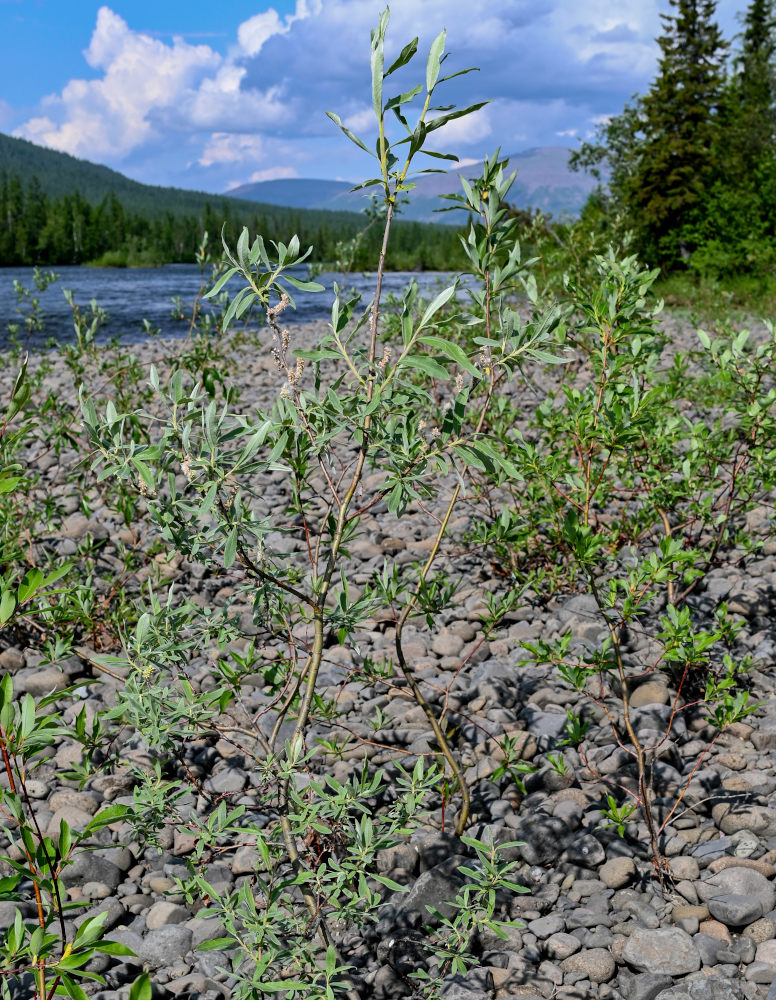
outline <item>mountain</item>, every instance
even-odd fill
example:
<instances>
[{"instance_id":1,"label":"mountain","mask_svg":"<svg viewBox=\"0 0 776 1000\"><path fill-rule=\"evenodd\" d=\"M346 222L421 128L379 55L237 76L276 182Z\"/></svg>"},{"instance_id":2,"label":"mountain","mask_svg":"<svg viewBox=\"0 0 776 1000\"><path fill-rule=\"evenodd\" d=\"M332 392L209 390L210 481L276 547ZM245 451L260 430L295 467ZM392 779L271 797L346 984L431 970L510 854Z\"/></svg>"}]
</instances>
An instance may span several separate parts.
<instances>
[{"instance_id":1,"label":"mountain","mask_svg":"<svg viewBox=\"0 0 776 1000\"><path fill-rule=\"evenodd\" d=\"M508 197L509 202L519 208L537 208L556 217L577 215L597 183L594 178L570 171L567 165L570 150L566 147L537 147L509 155L508 171L517 169L518 175ZM230 190L228 196L300 208L360 211L377 189L373 188L353 192L348 182L311 179L285 179L245 184ZM469 179L481 172L481 163L451 169L441 174L427 174L416 178L417 186L410 194L410 204L403 207L403 217L416 221L459 222L462 214L455 212L438 215L436 210L448 204L439 195L460 192L459 174Z\"/></svg>"},{"instance_id":2,"label":"mountain","mask_svg":"<svg viewBox=\"0 0 776 1000\"><path fill-rule=\"evenodd\" d=\"M231 189L226 193L230 197L259 201L268 204L298 208L311 208L324 209L337 202L338 198L346 196L353 186L349 181L292 178L290 179L278 179L246 184ZM362 206L355 200L356 212Z\"/></svg>"},{"instance_id":3,"label":"mountain","mask_svg":"<svg viewBox=\"0 0 776 1000\"><path fill-rule=\"evenodd\" d=\"M192 190L143 184L107 167L0 133L0 174L19 175L25 182L36 176L42 190L49 198L55 199L77 192L89 203L96 205L112 192L127 211L154 220L171 212L174 216L201 215L208 205L222 215L237 214L250 218L260 211L267 218L288 219L288 212L279 208L280 202L274 201L257 205L256 200ZM354 231L363 224L346 205L338 205L338 218L320 212L316 206L297 205L297 215L308 227L346 222Z\"/></svg>"},{"instance_id":4,"label":"mountain","mask_svg":"<svg viewBox=\"0 0 776 1000\"><path fill-rule=\"evenodd\" d=\"M221 194L139 183L110 168L0 133L0 170L28 179L36 175L44 193L54 199L77 191L94 206L112 192L127 210L155 220L170 212L176 216L201 214L206 207L254 215L258 209L269 218L288 218L287 208L292 208L310 225L345 223L354 225L353 213L361 212L376 188L352 192L348 181L292 178L245 184ZM508 200L519 208L534 207L558 217L577 214L597 182L585 174L574 174L567 168L568 147L539 147L509 155L509 170L519 170ZM410 194L410 204L403 207L402 218L415 221L458 223L463 219L460 211L438 214L435 210L447 204L438 195L460 191L459 173L470 179L481 171L480 163L416 178L417 186ZM336 213L339 219L319 212Z\"/></svg>"}]
</instances>

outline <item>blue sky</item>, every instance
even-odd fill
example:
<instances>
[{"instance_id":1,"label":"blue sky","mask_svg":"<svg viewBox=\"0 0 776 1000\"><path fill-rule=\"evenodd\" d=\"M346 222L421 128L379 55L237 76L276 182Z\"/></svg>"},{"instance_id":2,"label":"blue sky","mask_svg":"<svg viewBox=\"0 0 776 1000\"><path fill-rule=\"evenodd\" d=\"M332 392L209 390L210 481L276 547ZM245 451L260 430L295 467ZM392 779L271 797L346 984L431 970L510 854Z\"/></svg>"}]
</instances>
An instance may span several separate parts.
<instances>
[{"instance_id":1,"label":"blue sky","mask_svg":"<svg viewBox=\"0 0 776 1000\"><path fill-rule=\"evenodd\" d=\"M105 4L76 0L0 0L2 55L0 62L0 130L113 167L140 181L219 191L253 180L300 176L357 180L369 173L369 158L341 138L324 113L331 108L368 141L374 136L369 85L369 32L384 4L377 0L233 0L219 4L197 0L118 0ZM387 47L393 53L417 33L426 47L441 27L448 29L449 69L478 65L481 71L451 82L444 103L491 99L487 108L440 131L442 147L466 160L478 160L498 147L508 153L540 145L571 145L590 134L601 117L618 112L631 94L644 91L655 74L660 12L668 10L668 0L393 0ZM729 39L737 29L735 14L747 0L719 0L717 18ZM414 72L423 80L424 56Z\"/></svg>"}]
</instances>

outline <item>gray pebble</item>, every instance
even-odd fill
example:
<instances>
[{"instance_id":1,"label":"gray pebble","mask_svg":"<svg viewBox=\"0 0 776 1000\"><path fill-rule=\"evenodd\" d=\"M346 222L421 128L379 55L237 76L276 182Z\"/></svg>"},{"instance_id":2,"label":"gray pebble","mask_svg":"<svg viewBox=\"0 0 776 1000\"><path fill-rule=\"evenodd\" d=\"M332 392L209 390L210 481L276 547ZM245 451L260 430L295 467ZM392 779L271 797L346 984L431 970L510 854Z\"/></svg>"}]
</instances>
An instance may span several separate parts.
<instances>
[{"instance_id":1,"label":"gray pebble","mask_svg":"<svg viewBox=\"0 0 776 1000\"><path fill-rule=\"evenodd\" d=\"M178 958L182 957L191 949L193 937L191 930L179 924L163 926L150 931L142 940L142 944L138 954L143 963L155 969L170 965Z\"/></svg>"},{"instance_id":2,"label":"gray pebble","mask_svg":"<svg viewBox=\"0 0 776 1000\"><path fill-rule=\"evenodd\" d=\"M667 929L648 929L637 927L633 931L624 948L623 955L626 962L638 971L677 976L695 972L701 966L701 957L690 936L679 928Z\"/></svg>"}]
</instances>

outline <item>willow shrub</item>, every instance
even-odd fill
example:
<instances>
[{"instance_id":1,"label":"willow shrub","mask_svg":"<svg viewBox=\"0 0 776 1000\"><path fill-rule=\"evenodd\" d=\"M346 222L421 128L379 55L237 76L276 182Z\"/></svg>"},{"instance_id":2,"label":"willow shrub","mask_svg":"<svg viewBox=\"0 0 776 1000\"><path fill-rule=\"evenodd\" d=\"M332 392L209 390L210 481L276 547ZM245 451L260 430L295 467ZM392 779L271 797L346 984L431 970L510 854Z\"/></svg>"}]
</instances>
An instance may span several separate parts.
<instances>
[{"instance_id":1,"label":"willow shrub","mask_svg":"<svg viewBox=\"0 0 776 1000\"><path fill-rule=\"evenodd\" d=\"M378 130L375 158L378 175L365 183L381 188L387 208L373 299L366 308L335 295L329 334L314 349L293 349L293 336L280 322L297 289L322 290L298 275L307 255L296 240L271 246L244 230L234 249L224 246L228 267L210 293L216 296L231 277L243 282L224 316L224 328L256 304L265 310L282 387L272 411L243 413L214 401L179 368L165 385L154 369L149 380L165 413L145 440L130 432L129 416L108 405L103 418L85 395L82 414L98 453L99 473L136 483L162 538L192 561L233 573L236 601L249 603L260 632L286 646L275 672L275 713L269 726L254 718L239 745L252 764L261 802L261 822L223 803L205 819L176 806L175 785L138 772L146 834L149 816L190 826L198 841L182 891L192 900L208 896L207 914L219 915L225 935L213 945L227 952L244 998L279 989L310 998L353 990L336 932L375 918L384 894L400 887L376 872L376 853L402 839L422 820L431 792L445 782L458 792L457 833L464 835L469 817L469 792L458 750L451 744L442 715L429 704L404 651L403 627L418 616L436 620L453 592L434 571L471 468L488 469L497 483L517 474L511 460L493 447L483 427L499 389L529 358L545 358L558 320L556 311L524 324L504 298L524 270L514 242L505 248L499 204L510 184L494 159L480 183L466 188L467 207L481 221L472 228L466 251L485 277L485 288L474 293L469 320L479 331L472 350L436 333L437 318L457 292L453 282L420 311L414 284L403 296L398 343L381 330L381 284L394 213L419 155L441 156L427 147L433 131L477 108L449 109L434 104L437 89L443 85L444 31L432 43L423 83L393 97L383 87L416 56L417 38L404 47L390 67L383 64L386 12L371 37L372 91ZM306 738L316 721L333 713L318 689L327 636L347 644L370 617L386 610L395 622L395 660L374 668L389 680L397 671L424 713L439 751L399 770L386 797L387 776L366 766L345 786L325 773L323 749ZM223 646L240 635L229 609L205 609L173 593L144 612L125 645L130 676L114 714L135 727L158 760L182 757L187 742L221 730L220 714L239 693L239 673L223 668L212 691L195 693L185 677L186 661L215 640ZM484 924L498 928L495 889L522 891L494 846L465 837L475 858L453 920L443 920L430 940L430 960L417 970L430 997L446 974L468 967L473 932ZM377 508L401 518L416 501L443 511L428 524L434 538L426 562L403 575L384 572L359 593L349 582L349 549L367 512ZM225 895L208 883L197 860L224 842L254 842L261 859L251 883ZM281 472L287 479L286 507L265 512L260 503L267 474ZM290 562L272 540L301 529L308 564L302 569ZM346 136L367 152L367 145L331 114ZM404 137L389 139L388 117L396 120ZM416 98L423 102L413 127L406 119ZM394 805L377 811L373 804L387 797Z\"/></svg>"},{"instance_id":2,"label":"willow shrub","mask_svg":"<svg viewBox=\"0 0 776 1000\"><path fill-rule=\"evenodd\" d=\"M525 646L535 659L555 663L563 680L588 697L611 726L613 742L626 747L634 760L637 781L625 801L608 803L611 821L640 810L647 828L650 854L661 881L669 872L661 851L662 834L684 796L689 780L666 797L652 781L656 764L666 751L678 714L698 712L713 726L711 739L754 710L744 689L747 659L734 656L734 639L742 624L733 622L723 605L706 611L689 603L708 572L726 560L741 562L763 545L773 527L767 517L758 534L749 529L748 517L757 507L768 506L773 480L776 390L772 376L776 345L771 327L757 339L745 330L714 340L701 330L699 349L689 354L670 344L657 322L662 306L648 297L658 272L643 270L633 256L619 261L611 254L595 258L596 281L568 285L567 340L575 358L536 408L525 438L515 430L515 410L511 405L498 411L490 428L521 471L520 483L508 483L499 513L472 533L472 540L487 547L518 578L530 577L539 592L583 589L593 597L592 623L597 621L606 637L602 643L581 648L570 631L554 642L543 639ZM664 732L640 736L629 698L635 685L666 671L676 687ZM479 486L493 507L493 487L485 480ZM662 798L659 822L650 803L656 795Z\"/></svg>"}]
</instances>

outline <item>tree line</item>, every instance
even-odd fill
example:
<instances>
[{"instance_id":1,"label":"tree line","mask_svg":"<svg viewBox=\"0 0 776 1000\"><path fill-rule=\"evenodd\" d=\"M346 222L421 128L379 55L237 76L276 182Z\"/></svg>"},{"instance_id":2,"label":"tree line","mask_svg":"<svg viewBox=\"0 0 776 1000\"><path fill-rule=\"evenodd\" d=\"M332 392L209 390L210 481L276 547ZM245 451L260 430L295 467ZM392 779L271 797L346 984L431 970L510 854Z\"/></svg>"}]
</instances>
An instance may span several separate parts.
<instances>
[{"instance_id":1,"label":"tree line","mask_svg":"<svg viewBox=\"0 0 776 1000\"><path fill-rule=\"evenodd\" d=\"M776 262L776 19L773 0L753 0L739 18L741 29L732 46L723 36L715 19L716 0L669 0L671 11L663 16L658 72L647 94L633 97L621 113L599 127L594 141L586 142L571 156L570 166L594 172L603 183L583 212L590 224L611 231L629 232L641 258L670 272L689 268L713 277L745 273L766 274Z\"/></svg>"},{"instance_id":2,"label":"tree line","mask_svg":"<svg viewBox=\"0 0 776 1000\"><path fill-rule=\"evenodd\" d=\"M89 264L121 266L153 266L174 262L193 262L205 231L215 239L225 225L226 239L234 241L244 225L269 240L286 241L297 232L303 245L313 245L312 261L333 262L343 254L343 244L354 244L353 268L369 268L379 252L380 230L356 214L258 207L254 213L236 208L227 201L214 204L207 201L198 213L165 211L153 217L128 208L112 191L94 205L77 191L57 197L49 197L34 174L25 182L19 174L3 172L0 177L0 266ZM388 266L396 270L455 270L464 264L458 229L453 226L401 221L397 223Z\"/></svg>"}]
</instances>

